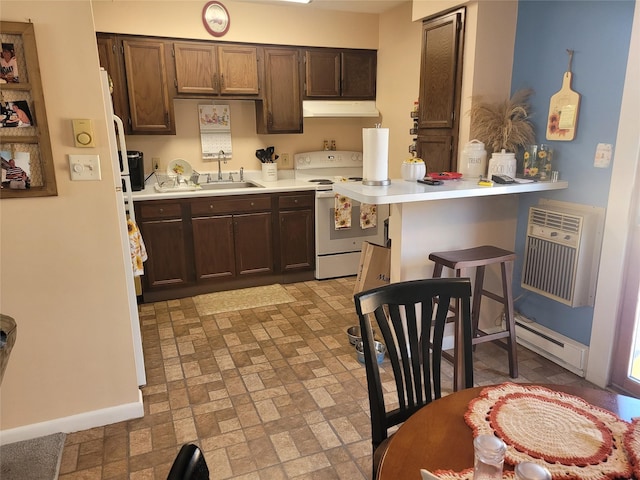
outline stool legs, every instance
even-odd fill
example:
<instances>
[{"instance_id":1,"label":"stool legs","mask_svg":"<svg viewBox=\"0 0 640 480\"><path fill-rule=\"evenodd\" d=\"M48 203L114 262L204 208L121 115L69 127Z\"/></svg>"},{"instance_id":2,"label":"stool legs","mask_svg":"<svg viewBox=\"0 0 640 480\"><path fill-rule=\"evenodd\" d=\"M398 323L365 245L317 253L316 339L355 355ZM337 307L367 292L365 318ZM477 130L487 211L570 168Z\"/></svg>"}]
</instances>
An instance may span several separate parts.
<instances>
[{"instance_id":1,"label":"stool legs","mask_svg":"<svg viewBox=\"0 0 640 480\"><path fill-rule=\"evenodd\" d=\"M486 265L476 265L476 269L472 305L472 319L473 337L472 342L474 350L476 345L487 341L493 341L498 345L507 350L509 366L509 374L511 378L518 378L517 348L512 286L513 266L514 262L510 260L500 261L502 288L502 297L484 289L484 278ZM503 305L506 326L504 331L493 333L487 333L479 329L480 312L482 296L487 296ZM454 390L464 389L463 380L458 373L458 366L460 362L460 351L456 340L459 334L458 330L460 325L458 313L458 303L454 308L456 327L456 335L453 359L454 367ZM442 276L443 264L435 261L433 274L433 278L438 278ZM455 268L460 265L446 265L454 269L456 277L461 277L463 268Z\"/></svg>"},{"instance_id":2,"label":"stool legs","mask_svg":"<svg viewBox=\"0 0 640 480\"><path fill-rule=\"evenodd\" d=\"M478 336L481 301L484 289L483 284L484 280L485 266L476 266L476 271L472 304L472 335L474 338ZM473 348L475 352L475 343Z\"/></svg>"},{"instance_id":3,"label":"stool legs","mask_svg":"<svg viewBox=\"0 0 640 480\"><path fill-rule=\"evenodd\" d=\"M506 327L510 333L507 339L507 343L510 375L513 379L518 377L517 350L515 323L512 288L513 262L503 262L501 266L503 290L503 295L505 307L505 317Z\"/></svg>"}]
</instances>

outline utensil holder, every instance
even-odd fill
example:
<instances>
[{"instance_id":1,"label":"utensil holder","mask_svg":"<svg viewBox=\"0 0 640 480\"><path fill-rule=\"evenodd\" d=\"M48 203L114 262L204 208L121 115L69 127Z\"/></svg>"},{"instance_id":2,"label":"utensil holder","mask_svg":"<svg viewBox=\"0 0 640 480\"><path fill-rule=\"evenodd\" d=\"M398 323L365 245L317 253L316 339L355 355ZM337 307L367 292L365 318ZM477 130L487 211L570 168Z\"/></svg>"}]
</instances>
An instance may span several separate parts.
<instances>
[{"instance_id":1,"label":"utensil holder","mask_svg":"<svg viewBox=\"0 0 640 480\"><path fill-rule=\"evenodd\" d=\"M277 163L262 163L262 180L268 182L277 181Z\"/></svg>"}]
</instances>

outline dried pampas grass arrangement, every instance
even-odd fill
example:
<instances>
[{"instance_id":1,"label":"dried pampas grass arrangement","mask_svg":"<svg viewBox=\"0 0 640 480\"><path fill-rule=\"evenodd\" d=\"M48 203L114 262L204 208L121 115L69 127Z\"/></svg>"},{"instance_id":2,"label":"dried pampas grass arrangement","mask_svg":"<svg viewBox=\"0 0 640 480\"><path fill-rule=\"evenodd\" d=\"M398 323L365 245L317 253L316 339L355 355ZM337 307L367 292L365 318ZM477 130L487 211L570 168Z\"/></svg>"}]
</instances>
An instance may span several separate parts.
<instances>
[{"instance_id":1,"label":"dried pampas grass arrangement","mask_svg":"<svg viewBox=\"0 0 640 480\"><path fill-rule=\"evenodd\" d=\"M499 152L503 149L508 152L516 152L517 147L535 143L535 135L533 126L529 119L529 112L530 108L528 101L533 93L533 89L523 89L518 91L509 99L499 103L490 103L474 98L470 111L471 121L471 136L481 141L493 152Z\"/></svg>"}]
</instances>

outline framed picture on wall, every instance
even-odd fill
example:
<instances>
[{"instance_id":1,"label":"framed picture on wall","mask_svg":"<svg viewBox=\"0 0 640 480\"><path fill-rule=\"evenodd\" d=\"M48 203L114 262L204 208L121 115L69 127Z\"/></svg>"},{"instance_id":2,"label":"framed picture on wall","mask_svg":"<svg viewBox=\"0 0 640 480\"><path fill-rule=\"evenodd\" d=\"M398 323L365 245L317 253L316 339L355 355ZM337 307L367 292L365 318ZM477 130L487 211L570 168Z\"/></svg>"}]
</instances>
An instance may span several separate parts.
<instances>
[{"instance_id":1,"label":"framed picture on wall","mask_svg":"<svg viewBox=\"0 0 640 480\"><path fill-rule=\"evenodd\" d=\"M19 71L14 45L13 43L3 43L1 45L2 50L0 60L0 83L19 83Z\"/></svg>"},{"instance_id":2,"label":"framed picture on wall","mask_svg":"<svg viewBox=\"0 0 640 480\"><path fill-rule=\"evenodd\" d=\"M38 60L34 29L34 24L28 23L1 21L0 26L0 42L2 49L0 60L0 162L2 178L0 184L0 199L57 195L57 190L54 166Z\"/></svg>"}]
</instances>

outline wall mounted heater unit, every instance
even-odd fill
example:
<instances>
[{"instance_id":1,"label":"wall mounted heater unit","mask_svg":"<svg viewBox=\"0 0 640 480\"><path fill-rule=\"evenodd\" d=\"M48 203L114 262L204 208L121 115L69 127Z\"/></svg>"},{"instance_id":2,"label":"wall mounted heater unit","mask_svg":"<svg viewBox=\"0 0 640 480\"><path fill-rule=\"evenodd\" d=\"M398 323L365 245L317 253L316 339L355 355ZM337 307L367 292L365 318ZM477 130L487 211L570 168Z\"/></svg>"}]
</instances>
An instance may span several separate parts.
<instances>
[{"instance_id":1,"label":"wall mounted heater unit","mask_svg":"<svg viewBox=\"0 0 640 480\"><path fill-rule=\"evenodd\" d=\"M587 305L594 306L594 300L604 218L604 209L549 200L542 200L540 205L529 208L529 213L522 279L522 287L575 308Z\"/></svg>"},{"instance_id":2,"label":"wall mounted heater unit","mask_svg":"<svg viewBox=\"0 0 640 480\"><path fill-rule=\"evenodd\" d=\"M528 320L517 312L515 316L517 342L520 344L554 362L579 376L584 377L586 373L589 349L586 345L582 344L562 335L535 322Z\"/></svg>"}]
</instances>

